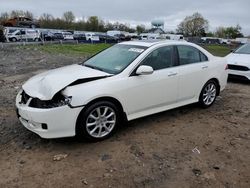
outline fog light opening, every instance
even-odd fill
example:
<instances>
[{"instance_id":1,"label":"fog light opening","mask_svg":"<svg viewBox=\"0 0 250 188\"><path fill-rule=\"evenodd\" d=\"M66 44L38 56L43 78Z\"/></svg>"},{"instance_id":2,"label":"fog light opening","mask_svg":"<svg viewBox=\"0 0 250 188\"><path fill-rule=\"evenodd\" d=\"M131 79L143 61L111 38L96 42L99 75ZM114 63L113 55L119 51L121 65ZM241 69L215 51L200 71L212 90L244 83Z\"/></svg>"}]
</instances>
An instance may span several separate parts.
<instances>
[{"instance_id":1,"label":"fog light opening","mask_svg":"<svg viewBox=\"0 0 250 188\"><path fill-rule=\"evenodd\" d=\"M48 128L47 124L45 124L43 123L41 127L43 128L41 129L47 130Z\"/></svg>"}]
</instances>

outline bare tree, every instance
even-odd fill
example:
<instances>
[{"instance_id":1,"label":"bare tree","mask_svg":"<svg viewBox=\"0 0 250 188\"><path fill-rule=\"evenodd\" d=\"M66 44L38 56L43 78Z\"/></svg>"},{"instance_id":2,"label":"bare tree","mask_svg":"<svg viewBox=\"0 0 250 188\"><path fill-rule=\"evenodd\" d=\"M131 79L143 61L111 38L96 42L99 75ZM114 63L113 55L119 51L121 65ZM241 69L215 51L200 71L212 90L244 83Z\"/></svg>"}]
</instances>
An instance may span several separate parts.
<instances>
[{"instance_id":1,"label":"bare tree","mask_svg":"<svg viewBox=\"0 0 250 188\"><path fill-rule=\"evenodd\" d=\"M221 26L217 28L215 32L215 36L221 38L226 38L226 28Z\"/></svg>"},{"instance_id":2,"label":"bare tree","mask_svg":"<svg viewBox=\"0 0 250 188\"><path fill-rule=\"evenodd\" d=\"M72 11L68 11L64 13L62 18L65 22L70 23L72 23L75 19L75 17Z\"/></svg>"},{"instance_id":3,"label":"bare tree","mask_svg":"<svg viewBox=\"0 0 250 188\"><path fill-rule=\"evenodd\" d=\"M51 14L45 13L44 13L40 16L39 20L42 21L48 22L53 20L54 18Z\"/></svg>"},{"instance_id":4,"label":"bare tree","mask_svg":"<svg viewBox=\"0 0 250 188\"><path fill-rule=\"evenodd\" d=\"M28 18L33 19L34 17L33 13L29 11L25 11L24 14L24 16Z\"/></svg>"},{"instance_id":5,"label":"bare tree","mask_svg":"<svg viewBox=\"0 0 250 188\"><path fill-rule=\"evenodd\" d=\"M18 17L22 16L27 17L33 19L34 16L32 12L28 11L18 10L13 10L12 12L11 10L10 17Z\"/></svg>"},{"instance_id":6,"label":"bare tree","mask_svg":"<svg viewBox=\"0 0 250 188\"><path fill-rule=\"evenodd\" d=\"M145 25L137 25L136 28L137 33L140 34L144 32L145 32L146 28L145 29Z\"/></svg>"},{"instance_id":7,"label":"bare tree","mask_svg":"<svg viewBox=\"0 0 250 188\"><path fill-rule=\"evenodd\" d=\"M1 12L0 19L0 23L8 19L9 18L9 14L6 12L2 13Z\"/></svg>"},{"instance_id":8,"label":"bare tree","mask_svg":"<svg viewBox=\"0 0 250 188\"><path fill-rule=\"evenodd\" d=\"M199 12L195 13L191 16L187 16L178 26L177 32L179 33L183 33L186 36L203 36L208 29L208 20L205 19Z\"/></svg>"}]
</instances>

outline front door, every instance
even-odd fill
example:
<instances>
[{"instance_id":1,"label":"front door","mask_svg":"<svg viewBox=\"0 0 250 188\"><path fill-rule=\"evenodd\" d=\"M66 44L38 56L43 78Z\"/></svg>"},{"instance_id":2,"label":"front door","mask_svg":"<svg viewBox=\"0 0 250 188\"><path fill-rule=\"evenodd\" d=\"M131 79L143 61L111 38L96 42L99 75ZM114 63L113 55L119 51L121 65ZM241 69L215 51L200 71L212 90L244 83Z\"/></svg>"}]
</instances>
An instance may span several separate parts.
<instances>
[{"instance_id":1,"label":"front door","mask_svg":"<svg viewBox=\"0 0 250 188\"><path fill-rule=\"evenodd\" d=\"M154 109L158 109L165 106L175 103L178 95L178 84L179 72L178 67L175 66L175 55L173 46L165 46L157 49L152 52L142 61L141 65L151 66L154 70L153 74L149 75L137 75L133 74L125 80L126 86L124 92L125 98L127 99L126 103L127 105L128 115L133 114L147 112L145 113L151 114L150 111L154 113Z\"/></svg>"}]
</instances>

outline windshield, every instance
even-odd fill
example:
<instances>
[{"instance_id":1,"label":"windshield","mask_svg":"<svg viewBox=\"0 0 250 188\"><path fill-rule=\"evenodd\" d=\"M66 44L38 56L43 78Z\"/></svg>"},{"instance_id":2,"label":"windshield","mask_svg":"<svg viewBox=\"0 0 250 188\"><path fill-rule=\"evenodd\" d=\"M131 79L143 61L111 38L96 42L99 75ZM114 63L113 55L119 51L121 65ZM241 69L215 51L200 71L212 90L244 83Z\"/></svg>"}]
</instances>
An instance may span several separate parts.
<instances>
[{"instance_id":1,"label":"windshield","mask_svg":"<svg viewBox=\"0 0 250 188\"><path fill-rule=\"evenodd\" d=\"M234 53L241 54L250 54L250 44L246 44L244 45L235 51Z\"/></svg>"},{"instance_id":2,"label":"windshield","mask_svg":"<svg viewBox=\"0 0 250 188\"><path fill-rule=\"evenodd\" d=\"M121 72L139 56L146 48L141 46L129 45L117 44L99 53L88 60L83 64L85 66L96 69L113 74L117 74Z\"/></svg>"}]
</instances>

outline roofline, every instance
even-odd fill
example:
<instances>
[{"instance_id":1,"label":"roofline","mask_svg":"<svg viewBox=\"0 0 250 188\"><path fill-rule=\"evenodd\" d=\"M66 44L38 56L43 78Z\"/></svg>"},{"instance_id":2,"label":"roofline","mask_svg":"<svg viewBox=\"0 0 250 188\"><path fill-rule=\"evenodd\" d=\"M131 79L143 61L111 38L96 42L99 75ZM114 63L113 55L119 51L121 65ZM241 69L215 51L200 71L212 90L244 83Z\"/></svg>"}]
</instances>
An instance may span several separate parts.
<instances>
[{"instance_id":1,"label":"roofline","mask_svg":"<svg viewBox=\"0 0 250 188\"><path fill-rule=\"evenodd\" d=\"M120 44L135 45L147 47L151 47L159 44L176 44L177 42L177 44L180 43L178 44L189 43L185 41L169 40L144 40L146 41L140 40L136 40L138 41L129 41L120 43Z\"/></svg>"}]
</instances>

